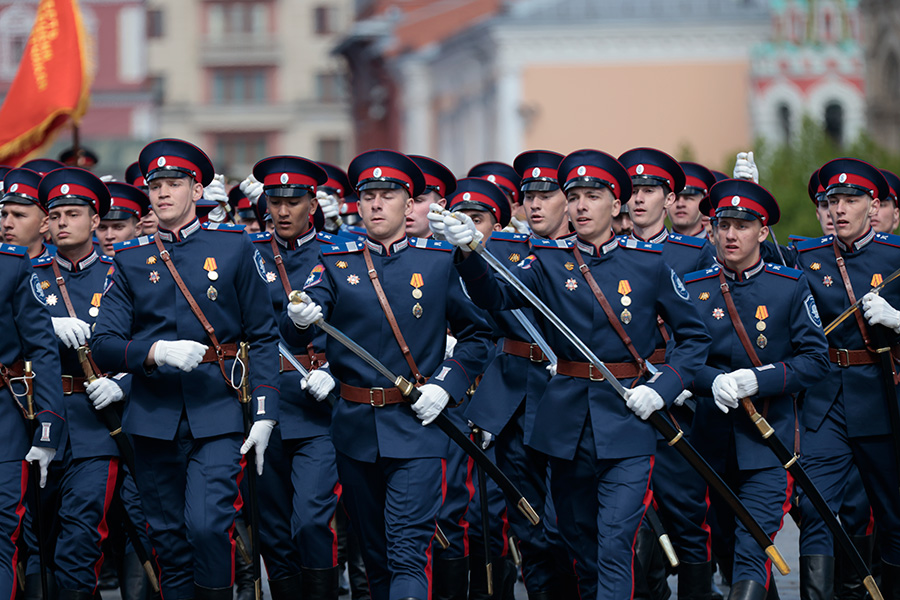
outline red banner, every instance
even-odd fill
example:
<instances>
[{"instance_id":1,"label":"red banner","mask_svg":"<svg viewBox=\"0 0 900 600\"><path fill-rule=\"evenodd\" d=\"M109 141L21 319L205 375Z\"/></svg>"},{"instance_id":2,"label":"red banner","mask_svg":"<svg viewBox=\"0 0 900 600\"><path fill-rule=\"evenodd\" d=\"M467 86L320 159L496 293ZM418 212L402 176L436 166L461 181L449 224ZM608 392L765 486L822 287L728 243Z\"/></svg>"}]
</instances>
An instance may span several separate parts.
<instances>
[{"instance_id":1,"label":"red banner","mask_svg":"<svg viewBox=\"0 0 900 600\"><path fill-rule=\"evenodd\" d=\"M91 75L88 65L87 40L82 25L78 0L40 0L35 23L27 43L17 72L0 110L0 164L15 166L39 153L52 141L59 129L71 119L76 124L87 110Z\"/></svg>"}]
</instances>

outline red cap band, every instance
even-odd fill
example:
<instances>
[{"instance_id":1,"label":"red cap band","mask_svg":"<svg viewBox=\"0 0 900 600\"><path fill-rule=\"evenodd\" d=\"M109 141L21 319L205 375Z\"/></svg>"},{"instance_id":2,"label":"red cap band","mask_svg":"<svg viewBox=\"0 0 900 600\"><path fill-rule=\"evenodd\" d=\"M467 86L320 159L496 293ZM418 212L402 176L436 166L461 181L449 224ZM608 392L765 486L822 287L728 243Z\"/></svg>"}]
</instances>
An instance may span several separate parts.
<instances>
[{"instance_id":1,"label":"red cap band","mask_svg":"<svg viewBox=\"0 0 900 600\"><path fill-rule=\"evenodd\" d=\"M343 197L345 191L341 183L332 178L328 178L328 180L321 186L331 188L335 190L339 196Z\"/></svg>"},{"instance_id":2,"label":"red cap band","mask_svg":"<svg viewBox=\"0 0 900 600\"><path fill-rule=\"evenodd\" d=\"M499 175L494 174L482 175L481 178L501 187L510 192L514 201L518 201L519 192L516 185L508 179Z\"/></svg>"},{"instance_id":3,"label":"red cap band","mask_svg":"<svg viewBox=\"0 0 900 600\"><path fill-rule=\"evenodd\" d=\"M86 187L74 184L63 183L49 191L47 203L49 206L56 199L63 196L77 196L89 199L93 208L97 209L99 201L94 191Z\"/></svg>"},{"instance_id":4,"label":"red cap band","mask_svg":"<svg viewBox=\"0 0 900 600\"><path fill-rule=\"evenodd\" d=\"M361 173L358 179L357 186L361 185L368 180L385 178L402 182L407 189L411 194L412 186L412 180L408 174L401 170L388 167L373 167L365 170Z\"/></svg>"},{"instance_id":5,"label":"red cap band","mask_svg":"<svg viewBox=\"0 0 900 600\"><path fill-rule=\"evenodd\" d=\"M117 210L132 212L139 217L141 212L141 208L140 205L127 198L119 197L112 197L112 204L110 207L110 211Z\"/></svg>"},{"instance_id":6,"label":"red cap band","mask_svg":"<svg viewBox=\"0 0 900 600\"><path fill-rule=\"evenodd\" d=\"M765 223L769 218L768 211L761 205L751 199L740 196L725 197L720 199L716 207L716 212L718 209L737 208L743 208L754 212L762 216L762 221Z\"/></svg>"},{"instance_id":7,"label":"red cap band","mask_svg":"<svg viewBox=\"0 0 900 600\"><path fill-rule=\"evenodd\" d=\"M423 172L426 186L430 187L434 187L438 189L438 194L443 198L446 193L446 187L444 182L439 178L427 173Z\"/></svg>"},{"instance_id":8,"label":"red cap band","mask_svg":"<svg viewBox=\"0 0 900 600\"><path fill-rule=\"evenodd\" d=\"M161 156L149 162L150 170L149 175L160 169L171 168L179 168L191 172L193 177L197 182L202 183L202 172L196 165L178 156Z\"/></svg>"},{"instance_id":9,"label":"red cap band","mask_svg":"<svg viewBox=\"0 0 900 600\"><path fill-rule=\"evenodd\" d=\"M490 211L499 222L500 214L500 209L496 202L488 196L477 192L465 192L456 196L452 205L451 208L460 204L468 202L473 202L487 205L490 209Z\"/></svg>"},{"instance_id":10,"label":"red cap band","mask_svg":"<svg viewBox=\"0 0 900 600\"><path fill-rule=\"evenodd\" d=\"M628 167L628 172L631 177L655 177L664 179L671 187L673 179L672 175L663 169L653 164L639 164Z\"/></svg>"},{"instance_id":11,"label":"red cap band","mask_svg":"<svg viewBox=\"0 0 900 600\"><path fill-rule=\"evenodd\" d=\"M610 173L599 167L592 165L582 165L569 172L566 178L566 184L575 179L586 177L602 180L610 184L612 193L616 199L620 199L620 192L616 184L617 180Z\"/></svg>"},{"instance_id":12,"label":"red cap band","mask_svg":"<svg viewBox=\"0 0 900 600\"><path fill-rule=\"evenodd\" d=\"M873 197L877 196L877 187L869 180L861 176L851 173L841 173L832 177L828 183L828 187L843 185L861 187L867 190Z\"/></svg>"},{"instance_id":13,"label":"red cap band","mask_svg":"<svg viewBox=\"0 0 900 600\"><path fill-rule=\"evenodd\" d=\"M36 202L39 196L37 189L29 186L25 184L16 182L5 189L6 193L10 193L27 196L33 198Z\"/></svg>"},{"instance_id":14,"label":"red cap band","mask_svg":"<svg viewBox=\"0 0 900 600\"><path fill-rule=\"evenodd\" d=\"M698 188L702 190L704 194L708 194L708 189L705 182L698 178L688 175L687 174L686 179L685 187L693 187Z\"/></svg>"},{"instance_id":15,"label":"red cap band","mask_svg":"<svg viewBox=\"0 0 900 600\"><path fill-rule=\"evenodd\" d=\"M535 167L529 171L526 171L523 177L523 182L530 181L536 179L550 179L555 181L558 177L558 173L557 169L546 167Z\"/></svg>"},{"instance_id":16,"label":"red cap band","mask_svg":"<svg viewBox=\"0 0 900 600\"><path fill-rule=\"evenodd\" d=\"M272 173L264 177L263 183L265 187L273 186L292 185L298 185L310 187L315 193L316 179L299 173L281 172L283 173Z\"/></svg>"}]
</instances>

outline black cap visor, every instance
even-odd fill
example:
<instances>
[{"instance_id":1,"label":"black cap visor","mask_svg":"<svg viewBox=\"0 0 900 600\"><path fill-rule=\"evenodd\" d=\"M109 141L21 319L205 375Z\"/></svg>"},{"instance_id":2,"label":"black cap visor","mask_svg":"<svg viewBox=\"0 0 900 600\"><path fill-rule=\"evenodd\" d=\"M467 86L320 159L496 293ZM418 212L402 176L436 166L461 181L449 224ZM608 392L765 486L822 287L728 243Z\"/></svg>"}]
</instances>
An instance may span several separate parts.
<instances>
[{"instance_id":1,"label":"black cap visor","mask_svg":"<svg viewBox=\"0 0 900 600\"><path fill-rule=\"evenodd\" d=\"M312 187L308 186L293 184L295 185L281 185L265 187L264 190L267 196L272 197L301 197L312 192Z\"/></svg>"}]
</instances>

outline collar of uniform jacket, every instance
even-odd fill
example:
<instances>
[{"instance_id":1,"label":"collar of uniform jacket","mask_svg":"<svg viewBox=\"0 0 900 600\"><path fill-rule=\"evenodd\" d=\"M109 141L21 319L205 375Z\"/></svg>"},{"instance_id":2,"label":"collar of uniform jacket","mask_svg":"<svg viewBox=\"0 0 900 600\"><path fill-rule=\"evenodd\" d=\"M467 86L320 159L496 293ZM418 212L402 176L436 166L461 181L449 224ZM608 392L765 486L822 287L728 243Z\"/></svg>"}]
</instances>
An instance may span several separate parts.
<instances>
[{"instance_id":1,"label":"collar of uniform jacket","mask_svg":"<svg viewBox=\"0 0 900 600\"><path fill-rule=\"evenodd\" d=\"M159 226L158 233L161 240L166 242L181 241L185 240L188 237L201 229L201 225L198 219L195 219L177 232L173 232L160 227Z\"/></svg>"},{"instance_id":2,"label":"collar of uniform jacket","mask_svg":"<svg viewBox=\"0 0 900 600\"><path fill-rule=\"evenodd\" d=\"M760 257L754 265L739 274L725 266L722 262L718 262L725 276L732 280L740 281L744 281L749 279L763 271L765 264Z\"/></svg>"},{"instance_id":3,"label":"collar of uniform jacket","mask_svg":"<svg viewBox=\"0 0 900 600\"><path fill-rule=\"evenodd\" d=\"M593 244L584 241L576 237L575 242L579 250L592 256L593 256L599 253ZM614 234L611 239L600 246L600 254L605 255L615 249L618 245L618 239Z\"/></svg>"},{"instance_id":4,"label":"collar of uniform jacket","mask_svg":"<svg viewBox=\"0 0 900 600\"><path fill-rule=\"evenodd\" d=\"M314 227L310 227L308 231L297 238L293 242L280 237L277 233L273 233L274 238L279 245L289 250L294 250L310 242L316 238L317 233Z\"/></svg>"},{"instance_id":5,"label":"collar of uniform jacket","mask_svg":"<svg viewBox=\"0 0 900 600\"><path fill-rule=\"evenodd\" d=\"M55 258L60 267L67 271L74 272L82 271L99 259L99 257L96 251L92 251L89 255L73 263L65 258L59 253L56 254Z\"/></svg>"},{"instance_id":6,"label":"collar of uniform jacket","mask_svg":"<svg viewBox=\"0 0 900 600\"><path fill-rule=\"evenodd\" d=\"M401 239L391 244L389 250L379 242L375 241L370 238L366 238L365 242L371 251L380 255L383 254L392 255L405 248L409 245L408 237L404 237Z\"/></svg>"},{"instance_id":7,"label":"collar of uniform jacket","mask_svg":"<svg viewBox=\"0 0 900 600\"><path fill-rule=\"evenodd\" d=\"M870 227L867 232L852 243L852 250L849 250L851 252L857 251L869 244L874 239L875 235L874 230ZM835 237L838 247L845 252L849 249L836 235Z\"/></svg>"},{"instance_id":8,"label":"collar of uniform jacket","mask_svg":"<svg viewBox=\"0 0 900 600\"><path fill-rule=\"evenodd\" d=\"M669 236L669 233L666 227L663 227L658 233L652 236L645 240L634 234L632 236L635 240L651 243L658 244L662 244L666 242Z\"/></svg>"}]
</instances>

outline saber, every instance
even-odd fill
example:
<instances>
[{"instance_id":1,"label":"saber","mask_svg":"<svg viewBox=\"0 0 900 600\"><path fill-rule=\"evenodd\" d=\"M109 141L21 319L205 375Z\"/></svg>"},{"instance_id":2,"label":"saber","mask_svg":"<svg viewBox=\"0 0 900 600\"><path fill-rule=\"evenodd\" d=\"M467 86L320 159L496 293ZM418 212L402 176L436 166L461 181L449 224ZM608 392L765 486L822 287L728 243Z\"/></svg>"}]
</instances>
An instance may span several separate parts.
<instances>
[{"instance_id":1,"label":"saber","mask_svg":"<svg viewBox=\"0 0 900 600\"><path fill-rule=\"evenodd\" d=\"M443 413L439 413L433 422L437 426L472 458L478 467L485 469L486 474L496 482L505 495L532 524L536 525L540 522L540 518L530 504L513 483L485 454L482 449L454 424ZM403 377L395 374L358 343L320 317L315 323L330 336L343 345L392 382L411 403L416 402L422 393L412 383ZM288 295L292 304L303 303L305 295L295 289Z\"/></svg>"},{"instance_id":2,"label":"saber","mask_svg":"<svg viewBox=\"0 0 900 600\"><path fill-rule=\"evenodd\" d=\"M661 548L666 556L669 563L673 568L677 568L680 563L672 543L655 508L650 504L646 513L646 517L651 528L657 537Z\"/></svg>"},{"instance_id":3,"label":"saber","mask_svg":"<svg viewBox=\"0 0 900 600\"><path fill-rule=\"evenodd\" d=\"M135 459L133 448L123 432L121 420L118 414L110 405L96 412L108 430L116 445L123 462L134 478L136 471ZM160 592L158 576L152 564L149 554L141 541L137 527L123 504L121 505L122 521L126 534L131 541L140 562L145 572L151 587L156 594ZM88 382L92 383L98 379L98 371L95 367L88 346L84 345L77 348L77 358ZM116 485L117 489L122 486L121 478Z\"/></svg>"},{"instance_id":4,"label":"saber","mask_svg":"<svg viewBox=\"0 0 900 600\"><path fill-rule=\"evenodd\" d=\"M558 358L546 341L536 328L520 309L514 309L510 311L532 339L538 346L543 354L546 356L551 364L557 364Z\"/></svg>"},{"instance_id":5,"label":"saber","mask_svg":"<svg viewBox=\"0 0 900 600\"><path fill-rule=\"evenodd\" d=\"M863 583L873 600L883 600L883 597L874 579L848 534L829 507L821 493L798 461L799 457L790 451L776 435L773 428L757 410L750 398L742 398L741 403L744 410L758 430L762 438L773 452L786 471L788 471L807 496L849 559L854 569L862 579Z\"/></svg>"},{"instance_id":6,"label":"saber","mask_svg":"<svg viewBox=\"0 0 900 600\"><path fill-rule=\"evenodd\" d=\"M788 267L782 251L781 247L778 242L775 234L774 227L769 227L769 231L773 242L780 260L783 266Z\"/></svg>"},{"instance_id":7,"label":"saber","mask_svg":"<svg viewBox=\"0 0 900 600\"><path fill-rule=\"evenodd\" d=\"M262 600L260 549L260 518L258 498L256 489L257 477L255 462L256 448L254 447L247 453L253 452L253 461L247 460L249 466L247 476L248 498L247 502L250 515L250 523L248 527L250 542L251 563L255 600ZM249 376L249 343L242 341L239 347L238 359L243 364L243 376L239 388L239 400L242 408L245 430L245 435L249 435L253 422Z\"/></svg>"},{"instance_id":8,"label":"saber","mask_svg":"<svg viewBox=\"0 0 900 600\"><path fill-rule=\"evenodd\" d=\"M885 398L892 435L892 439L895 459L900 467L900 407L897 400L895 377L895 372L887 328L883 326L873 326L872 331L873 342L876 346L875 350L879 358L883 383L885 388Z\"/></svg>"},{"instance_id":9,"label":"saber","mask_svg":"<svg viewBox=\"0 0 900 600\"><path fill-rule=\"evenodd\" d=\"M43 600L50 600L49 587L49 564L46 552L46 541L44 535L45 531L42 514L42 501L40 487L40 467L38 462L32 461L29 465L30 477L32 481L33 498L35 506L33 523L37 540L42 596ZM39 426L35 418L34 403L34 389L33 382L34 374L31 360L25 360L24 365L24 372L23 376L26 388L26 417L31 425L31 431L33 435Z\"/></svg>"},{"instance_id":10,"label":"saber","mask_svg":"<svg viewBox=\"0 0 900 600\"><path fill-rule=\"evenodd\" d=\"M717 493L745 526L758 545L773 562L783 576L791 572L784 558L765 532L734 492L684 437L683 431L672 424L662 411L657 411L648 417L647 421L666 439L669 446L674 447ZM477 253L511 285L548 319L585 358L599 370L607 381L623 399L627 400L627 391L606 366L580 338L503 264L479 243L473 240L468 246L470 250Z\"/></svg>"},{"instance_id":11,"label":"saber","mask_svg":"<svg viewBox=\"0 0 900 600\"><path fill-rule=\"evenodd\" d=\"M844 321L860 307L862 302L862 296L856 302L852 304L839 315L830 323L825 327L824 332L826 336L831 333L834 329ZM877 293L889 283L898 277L900 277L900 269L898 269L876 286L868 291L872 293Z\"/></svg>"}]
</instances>

